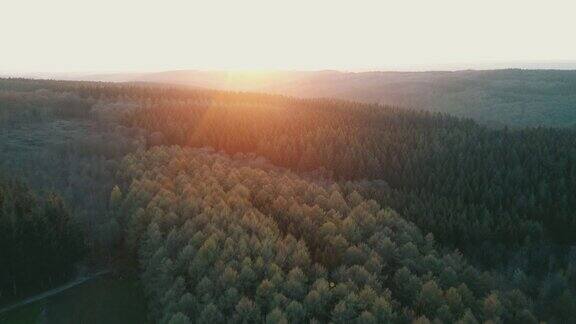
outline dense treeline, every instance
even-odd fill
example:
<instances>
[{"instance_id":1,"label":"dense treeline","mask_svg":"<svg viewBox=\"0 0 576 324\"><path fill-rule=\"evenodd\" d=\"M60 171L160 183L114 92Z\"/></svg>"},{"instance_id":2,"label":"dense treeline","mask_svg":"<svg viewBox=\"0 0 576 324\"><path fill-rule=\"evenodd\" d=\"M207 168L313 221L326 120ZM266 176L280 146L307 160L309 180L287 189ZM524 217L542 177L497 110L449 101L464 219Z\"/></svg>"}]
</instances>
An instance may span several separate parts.
<instances>
[{"instance_id":1,"label":"dense treeline","mask_svg":"<svg viewBox=\"0 0 576 324\"><path fill-rule=\"evenodd\" d=\"M129 155L124 159L121 170L128 181L134 179L119 208L125 216L131 245L138 251L143 269L142 278L152 305L152 314L160 323L214 322L275 323L290 322L379 323L439 320L445 323L487 321L514 323L535 323L530 301L518 290L498 289L505 284L486 272L482 273L467 264L459 254L442 254L436 251L433 237L422 233L391 210L335 184L318 184L304 180L290 172L273 167L261 161L239 156L232 160L223 155L172 147L152 149Z\"/></svg>"},{"instance_id":2,"label":"dense treeline","mask_svg":"<svg viewBox=\"0 0 576 324\"><path fill-rule=\"evenodd\" d=\"M0 126L0 168L16 174L43 192L53 190L63 194L82 229L93 256L121 253L124 242L139 256L154 318L163 322L199 319L206 309L206 319L279 318L291 319L284 297L302 305L306 320L348 320L363 315L381 322L384 315L397 322L438 318L446 322L473 317L478 320L529 321L534 317L554 323L576 318L576 251L574 247L576 170L575 131L554 129L492 130L472 122L445 115L327 99L300 100L278 96L191 89L160 85L124 84L0 79L0 114L15 128ZM218 260L228 238L237 258L227 275L240 276L244 264L255 273L253 286L235 285L228 302L219 300L228 289L217 283L229 260ZM148 154L142 150L165 144L214 148L231 154L252 153L304 177L271 167L260 158L248 162L180 149L154 149ZM299 294L290 295L289 288L273 288L277 298L256 299L258 286L281 270L278 282L305 279ZM308 293L316 289L321 296L326 284L349 289L346 294L338 292L317 310L306 309ZM381 312L375 304L354 301L367 286L389 310ZM447 291L457 289L465 307L451 308ZM257 253L265 253L280 270L257 265ZM445 300L429 306L419 298L427 282L426 293ZM301 258L310 260L297 271L289 259ZM195 190L184 192L177 180L181 175ZM457 248L476 266L467 265L458 254L445 254ZM492 318L484 311L485 302L499 309ZM419 227L407 222L391 211L376 206L388 206ZM223 199L229 206L205 206L207 198L211 205ZM418 228L443 244L435 247L430 236L421 235ZM202 254L193 271L189 259L193 259ZM246 188L227 193L240 182ZM292 189L278 192L286 180ZM372 266L372 257L387 267ZM269 242L265 251L260 249L261 241ZM119 163L124 155L140 150ZM237 173L247 172L251 176L239 177ZM205 242L209 251L199 252ZM260 176L269 182L252 181ZM400 286L399 282L409 282L408 288ZM236 251L246 245L249 252ZM253 223L266 225L255 229Z\"/></svg>"},{"instance_id":3,"label":"dense treeline","mask_svg":"<svg viewBox=\"0 0 576 324\"><path fill-rule=\"evenodd\" d=\"M47 89L35 89L31 91L0 90L0 133L0 169L22 180L40 194L58 192L67 202L68 208L87 235L86 240L89 246L108 252L119 234L117 224L108 209L110 192L116 183L114 177L118 160L129 152L145 146L145 132L123 127L117 124L119 111L126 111L132 108L130 103L83 97L69 89L63 92ZM13 84L8 82L2 86L8 86Z\"/></svg>"},{"instance_id":4,"label":"dense treeline","mask_svg":"<svg viewBox=\"0 0 576 324\"><path fill-rule=\"evenodd\" d=\"M538 70L504 69L498 70L475 71L385 72L346 73L337 72L325 73L313 73L291 83L282 82L267 84L265 89L288 95L312 97L327 97L366 102L374 102L446 113L473 119L490 126L529 127L545 126L550 127L576 127L576 71L564 70ZM194 80L197 86L203 83ZM194 79L188 76L187 81Z\"/></svg>"},{"instance_id":5,"label":"dense treeline","mask_svg":"<svg viewBox=\"0 0 576 324\"><path fill-rule=\"evenodd\" d=\"M547 70L503 69L498 70L435 71L421 72L383 72L295 71L254 73L222 71L202 71L184 70L123 76L116 74L108 76L115 80L135 80L190 85L197 87L213 89L251 91L282 94L299 97L312 98L323 97L400 106L445 113L472 119L490 126L495 127L576 127L576 70ZM104 75L84 75L88 79L111 79Z\"/></svg>"},{"instance_id":6,"label":"dense treeline","mask_svg":"<svg viewBox=\"0 0 576 324\"><path fill-rule=\"evenodd\" d=\"M18 124L23 122L27 123L44 121L52 116L59 117L85 117L90 107L90 103L78 97L78 95L70 92L64 92L56 93L43 89L31 92L0 91L0 102L2 106L0 110L0 124L5 126Z\"/></svg>"},{"instance_id":7,"label":"dense treeline","mask_svg":"<svg viewBox=\"0 0 576 324\"><path fill-rule=\"evenodd\" d=\"M75 263L81 259L86 250L83 238L75 220L69 213L62 199L56 194L52 194L39 198L23 184L17 181L1 178L0 183L0 299L18 296L25 292L42 287L49 287L53 284L66 279L72 273Z\"/></svg>"},{"instance_id":8,"label":"dense treeline","mask_svg":"<svg viewBox=\"0 0 576 324\"><path fill-rule=\"evenodd\" d=\"M517 131L487 129L471 122L440 115L399 111L391 108L326 101L290 102L280 107L258 106L202 106L192 101L162 103L132 111L126 119L127 125L143 127L154 133L160 142L200 147L209 146L229 152L254 152L267 158L275 164L301 171L323 168L339 179L382 179L389 186L377 195L422 227L433 232L440 241L467 250L484 243L500 243L510 246L544 238L560 243L574 243L576 227L576 196L569 194L576 190L576 132L543 128Z\"/></svg>"}]
</instances>

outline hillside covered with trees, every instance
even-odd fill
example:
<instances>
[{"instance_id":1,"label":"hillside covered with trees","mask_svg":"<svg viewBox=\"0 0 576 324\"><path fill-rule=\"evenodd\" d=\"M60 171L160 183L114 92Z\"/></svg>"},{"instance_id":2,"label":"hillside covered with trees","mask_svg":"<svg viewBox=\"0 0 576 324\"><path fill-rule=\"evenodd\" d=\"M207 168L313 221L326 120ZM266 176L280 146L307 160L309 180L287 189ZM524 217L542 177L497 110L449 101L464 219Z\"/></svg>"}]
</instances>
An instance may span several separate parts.
<instances>
[{"instance_id":1,"label":"hillside covered with trees","mask_svg":"<svg viewBox=\"0 0 576 324\"><path fill-rule=\"evenodd\" d=\"M450 114L456 116L470 118L492 127L502 127L506 126L515 128L544 126L549 127L576 127L576 71L564 70L536 70L504 69L506 70L423 72L408 72L318 73L302 81L279 85L275 92L290 95L310 97L326 97L394 105Z\"/></svg>"},{"instance_id":2,"label":"hillside covered with trees","mask_svg":"<svg viewBox=\"0 0 576 324\"><path fill-rule=\"evenodd\" d=\"M395 212L361 196L352 188L343 188L333 183L317 184L253 158L237 155L234 160L224 155L175 147L156 147L146 152L139 152L125 158L121 169L124 175L133 180L120 208L127 218L129 243L138 252L143 269L142 277L152 306L152 315L161 322L186 323L191 318L203 323L244 322L296 323L317 322L350 323L424 322L434 319L449 323L459 320L466 322L490 320L511 323L536 323L529 300L518 290L509 290L489 273L482 273L467 264L459 253L445 254L438 252L432 235L425 235Z\"/></svg>"},{"instance_id":3,"label":"hillside covered with trees","mask_svg":"<svg viewBox=\"0 0 576 324\"><path fill-rule=\"evenodd\" d=\"M323 97L391 105L407 108L446 113L456 116L470 118L488 126L500 128L506 126L515 128L544 126L549 127L576 127L576 70L534 70L506 69L504 70L479 70L412 72L388 72L384 71L364 72L317 71L269 72L233 72L193 71L187 70L152 73L124 74L78 75L72 78L88 80L139 81L179 84L211 89L265 92L307 98Z\"/></svg>"},{"instance_id":4,"label":"hillside covered with trees","mask_svg":"<svg viewBox=\"0 0 576 324\"><path fill-rule=\"evenodd\" d=\"M101 263L120 258L135 259L147 296L151 318L158 323L219 322L392 322L405 323L450 322L561 323L576 319L576 214L576 130L544 128L496 129L447 115L395 107L327 99L304 99L264 94L203 90L163 85L0 79L0 169L26 182L40 193L55 191L63 197L87 244L87 258Z\"/></svg>"}]
</instances>

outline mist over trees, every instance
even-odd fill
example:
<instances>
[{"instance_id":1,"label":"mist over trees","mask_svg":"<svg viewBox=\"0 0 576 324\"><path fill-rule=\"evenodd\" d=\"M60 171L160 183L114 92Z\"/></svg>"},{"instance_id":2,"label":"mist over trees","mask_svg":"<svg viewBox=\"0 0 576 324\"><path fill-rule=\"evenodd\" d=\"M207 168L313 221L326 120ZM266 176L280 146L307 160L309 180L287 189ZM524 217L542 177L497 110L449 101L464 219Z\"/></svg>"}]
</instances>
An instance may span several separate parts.
<instances>
[{"instance_id":1,"label":"mist over trees","mask_svg":"<svg viewBox=\"0 0 576 324\"><path fill-rule=\"evenodd\" d=\"M515 128L544 126L551 127L576 127L576 71L566 70L535 70L505 69L503 70L406 72L324 73L319 72L294 82L282 83L272 86L270 90L282 94L309 97L327 97L393 105L449 114L473 119L488 126L500 128L506 126Z\"/></svg>"},{"instance_id":2,"label":"mist over trees","mask_svg":"<svg viewBox=\"0 0 576 324\"><path fill-rule=\"evenodd\" d=\"M566 70L537 70L505 69L499 70L431 71L427 72L379 72L297 71L249 73L235 72L198 71L185 70L133 75L128 74L94 75L78 76L87 79L161 82L224 90L256 91L308 98L326 97L370 103L377 103L427 111L447 113L462 117L471 118L483 124L499 128L506 126L515 128L544 126L551 127L576 127L576 71Z\"/></svg>"},{"instance_id":3,"label":"mist over trees","mask_svg":"<svg viewBox=\"0 0 576 324\"><path fill-rule=\"evenodd\" d=\"M576 258L575 241L576 131L550 128L496 129L447 115L386 106L327 99L302 99L264 94L201 90L164 85L0 79L0 169L11 176L4 181L2 218L8 220L9 253L20 256L22 242L35 241L33 237L80 237L83 247L60 263L61 277L71 277L75 263L103 264L121 258L135 260L146 292L151 318L160 323L231 322L444 322L565 323L576 317ZM35 267L33 289L50 285L52 271L36 264L42 259L31 259L21 264L9 258L15 267ZM17 214L15 206L30 195L34 212ZM12 294L13 276L2 269L2 291ZM43 233L55 225L46 219L52 216L71 230ZM48 226L40 231L25 230L28 218ZM44 201L53 201L55 213L44 213Z\"/></svg>"}]
</instances>

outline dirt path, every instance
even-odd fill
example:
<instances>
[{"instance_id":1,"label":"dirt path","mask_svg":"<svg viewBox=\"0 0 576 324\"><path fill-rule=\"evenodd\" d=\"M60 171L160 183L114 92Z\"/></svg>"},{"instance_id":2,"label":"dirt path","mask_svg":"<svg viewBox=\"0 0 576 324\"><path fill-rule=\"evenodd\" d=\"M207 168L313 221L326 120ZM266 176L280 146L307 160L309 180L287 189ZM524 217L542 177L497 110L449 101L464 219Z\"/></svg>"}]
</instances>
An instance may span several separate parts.
<instances>
[{"instance_id":1,"label":"dirt path","mask_svg":"<svg viewBox=\"0 0 576 324\"><path fill-rule=\"evenodd\" d=\"M104 270L99 272L86 276L78 278L61 286L52 289L36 295L27 298L19 302L7 306L0 309L0 314L31 303L41 300L45 298L53 296L62 292L66 290L74 287L93 279L101 275L106 274L110 272L110 270Z\"/></svg>"}]
</instances>

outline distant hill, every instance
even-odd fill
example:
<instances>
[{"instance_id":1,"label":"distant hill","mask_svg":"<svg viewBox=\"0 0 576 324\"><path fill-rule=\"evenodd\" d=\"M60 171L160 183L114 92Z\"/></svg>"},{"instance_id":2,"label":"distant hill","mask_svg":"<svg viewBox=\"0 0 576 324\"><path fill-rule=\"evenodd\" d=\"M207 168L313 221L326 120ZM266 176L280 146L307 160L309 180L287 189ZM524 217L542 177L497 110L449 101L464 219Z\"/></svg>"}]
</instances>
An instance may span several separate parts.
<instances>
[{"instance_id":1,"label":"distant hill","mask_svg":"<svg viewBox=\"0 0 576 324\"><path fill-rule=\"evenodd\" d=\"M301 97L328 97L366 102L375 102L446 113L458 116L472 118L480 122L494 126L524 127L529 126L576 127L576 71L566 70L531 70L509 69L476 71L472 70L448 72L361 72L357 73L332 71L317 71L269 72L255 73L181 70L155 73L129 73L78 75L60 75L56 78L108 81L139 81L184 84L197 87L230 90L255 91L289 95Z\"/></svg>"}]
</instances>

